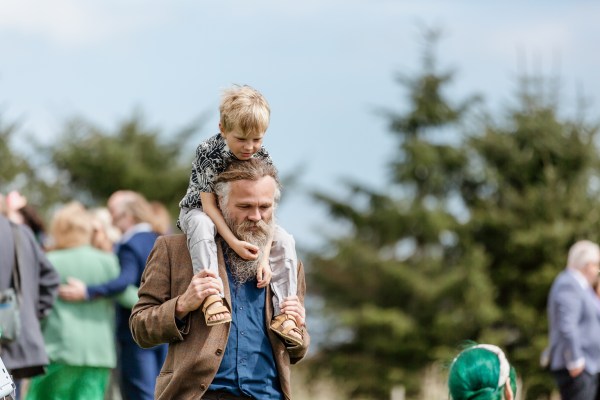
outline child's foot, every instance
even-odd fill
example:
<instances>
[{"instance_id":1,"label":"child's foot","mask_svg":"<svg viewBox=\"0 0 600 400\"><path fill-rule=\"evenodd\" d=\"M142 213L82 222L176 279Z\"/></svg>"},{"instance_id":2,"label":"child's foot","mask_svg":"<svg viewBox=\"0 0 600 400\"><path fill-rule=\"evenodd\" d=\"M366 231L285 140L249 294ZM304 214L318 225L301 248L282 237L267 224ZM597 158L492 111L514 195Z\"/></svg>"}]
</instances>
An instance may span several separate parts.
<instances>
[{"instance_id":1,"label":"child's foot","mask_svg":"<svg viewBox=\"0 0 600 400\"><path fill-rule=\"evenodd\" d=\"M303 344L303 340L302 331L297 327L295 319L287 314L281 314L274 317L270 325L271 330L272 330L283 339L285 344L291 346L299 346Z\"/></svg>"},{"instance_id":2,"label":"child's foot","mask_svg":"<svg viewBox=\"0 0 600 400\"><path fill-rule=\"evenodd\" d=\"M205 300L203 304L202 310L204 314L205 320L207 326L212 326L232 321L231 320L231 314L227 307L224 305L221 297L217 295L209 295Z\"/></svg>"}]
</instances>

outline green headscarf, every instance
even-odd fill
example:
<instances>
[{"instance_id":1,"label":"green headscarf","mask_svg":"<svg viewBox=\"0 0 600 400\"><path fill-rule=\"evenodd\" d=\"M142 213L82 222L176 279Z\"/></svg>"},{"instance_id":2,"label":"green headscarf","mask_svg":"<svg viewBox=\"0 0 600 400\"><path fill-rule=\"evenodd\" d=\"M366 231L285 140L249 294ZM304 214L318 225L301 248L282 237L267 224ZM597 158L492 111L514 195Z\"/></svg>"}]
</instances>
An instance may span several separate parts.
<instances>
[{"instance_id":1,"label":"green headscarf","mask_svg":"<svg viewBox=\"0 0 600 400\"><path fill-rule=\"evenodd\" d=\"M508 381L515 396L516 392L516 373L514 369L509 363L501 349L494 345L480 344L469 347L461 352L453 361L450 368L448 383L451 399L456 400L503 400L505 386Z\"/></svg>"}]
</instances>

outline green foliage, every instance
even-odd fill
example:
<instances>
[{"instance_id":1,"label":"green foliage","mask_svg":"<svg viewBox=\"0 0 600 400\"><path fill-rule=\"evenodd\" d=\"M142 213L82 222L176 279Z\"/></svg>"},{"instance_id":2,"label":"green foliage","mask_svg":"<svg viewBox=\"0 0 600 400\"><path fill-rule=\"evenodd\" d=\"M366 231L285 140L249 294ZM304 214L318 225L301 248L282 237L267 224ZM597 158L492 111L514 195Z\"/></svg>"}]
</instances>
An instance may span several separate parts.
<instances>
[{"instance_id":1,"label":"green foliage","mask_svg":"<svg viewBox=\"0 0 600 400\"><path fill-rule=\"evenodd\" d=\"M148 199L162 202L172 211L177 209L177 204L186 190L195 146L186 146L191 136L197 129L197 124L192 124L174 135L169 135L169 141L164 140L166 135L157 130L146 127L141 117L136 115L120 123L115 132L109 132L81 119L75 119L69 122L59 140L46 148L46 152L59 172L69 196L73 198L87 197L87 202L102 203L115 191L121 189L131 189L144 194Z\"/></svg>"},{"instance_id":2,"label":"green foliage","mask_svg":"<svg viewBox=\"0 0 600 400\"><path fill-rule=\"evenodd\" d=\"M16 145L15 142L18 135L23 136L18 123L7 123L0 119L0 194L6 194L12 190L17 190L26 196L30 205L37 209L44 210L48 207L48 205L60 200L60 196L52 182L48 182L43 175L45 171L43 166L37 166L30 161L26 155L21 152L15 150Z\"/></svg>"},{"instance_id":3,"label":"green foliage","mask_svg":"<svg viewBox=\"0 0 600 400\"><path fill-rule=\"evenodd\" d=\"M0 164L0 187L6 188L11 185L14 181L19 179L19 177L29 175L31 170L26 160L21 156L13 152L11 144L14 135L17 131L18 127L15 123L7 124L0 120L0 160L2 160Z\"/></svg>"},{"instance_id":4,"label":"green foliage","mask_svg":"<svg viewBox=\"0 0 600 400\"><path fill-rule=\"evenodd\" d=\"M19 190L28 198L28 202L47 216L54 205L77 199L90 206L105 204L106 199L115 191L121 189L130 189L144 194L148 199L162 202L175 218L178 210L178 202L186 192L191 165L197 143L190 144L190 140L202 123L202 117L175 133L168 135L156 129L148 128L139 114L135 114L120 123L114 131L108 131L80 118L70 120L56 140L48 145L42 145L30 138L22 151L18 151L14 139L19 130L17 124L0 124L0 192L4 193L11 189Z\"/></svg>"},{"instance_id":5,"label":"green foliage","mask_svg":"<svg viewBox=\"0 0 600 400\"><path fill-rule=\"evenodd\" d=\"M598 242L600 216L597 205L600 159L595 145L596 127L559 116L557 103L522 80L517 105L497 119L468 119L479 98L474 97L452 104L444 94L453 74L437 71L432 54L433 35L426 52L422 72L413 78L400 81L407 89L408 108L401 113L387 113L393 134L398 138L398 153L390 164L392 175L386 191L380 193L355 183L348 186L351 202L321 192L314 197L326 205L332 215L350 229L347 235L329 242L330 252L311 254L309 273L310 285L324 301L326 311L332 320L328 340L315 358L314 373L327 373L345 384L351 397L387 398L393 385L405 384L409 396L417 395L423 370L434 361L448 361L464 339L494 343L506 349L524 382L528 399L550 392L553 381L538 367L539 354L547 342L546 297L552 281L564 264L568 248L576 239L587 238ZM476 122L466 134L466 122Z\"/></svg>"}]
</instances>

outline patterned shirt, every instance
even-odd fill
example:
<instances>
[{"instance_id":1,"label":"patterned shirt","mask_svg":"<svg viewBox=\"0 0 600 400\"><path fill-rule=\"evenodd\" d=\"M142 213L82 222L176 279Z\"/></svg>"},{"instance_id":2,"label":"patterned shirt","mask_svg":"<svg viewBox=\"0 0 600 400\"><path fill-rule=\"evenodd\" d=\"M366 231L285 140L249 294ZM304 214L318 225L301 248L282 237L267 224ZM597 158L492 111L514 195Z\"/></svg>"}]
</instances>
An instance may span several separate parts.
<instances>
[{"instance_id":1,"label":"patterned shirt","mask_svg":"<svg viewBox=\"0 0 600 400\"><path fill-rule=\"evenodd\" d=\"M203 142L197 147L195 160L192 164L192 168L189 183L186 194L179 204L179 208L201 208L201 204L200 193L214 193L214 181L218 175L224 171L232 160L238 160L229 149L222 135L219 133ZM259 151L252 156L256 158L262 159L273 165L272 159L263 146Z\"/></svg>"}]
</instances>

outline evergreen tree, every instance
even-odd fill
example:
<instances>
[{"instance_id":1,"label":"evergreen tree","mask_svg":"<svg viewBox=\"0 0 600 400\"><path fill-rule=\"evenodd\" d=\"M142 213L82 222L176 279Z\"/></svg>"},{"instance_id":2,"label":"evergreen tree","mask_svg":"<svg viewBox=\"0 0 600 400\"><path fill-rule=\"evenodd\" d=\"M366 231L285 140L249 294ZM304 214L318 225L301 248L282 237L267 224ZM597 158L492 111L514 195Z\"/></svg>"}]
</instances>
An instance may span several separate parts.
<instances>
[{"instance_id":1,"label":"evergreen tree","mask_svg":"<svg viewBox=\"0 0 600 400\"><path fill-rule=\"evenodd\" d=\"M352 397L387 398L392 387L397 384L406 385L409 396L419 391L421 370L436 360L449 359L462 339L478 337L484 329L499 320L500 312L494 304L494 288L485 269L489 262L483 248L476 243L464 240L465 230L460 218L464 211L454 205L453 199L459 196L465 169L469 163L469 155L459 135L461 122L476 99L472 98L455 105L446 98L445 91L452 79L452 74L439 72L433 57L434 32L424 56L422 73L414 78L404 78L400 81L408 88L409 110L400 114L390 114L392 131L399 140L398 154L391 164L392 178L385 193L379 193L358 184L353 185L349 203L319 192L316 197L327 205L332 215L350 226L352 231L346 236L331 241L332 255L313 254L310 263L311 286L323 297L327 309L333 316L332 330L327 336L333 339L325 344L316 357L316 372L327 372L342 381Z\"/></svg>"},{"instance_id":2,"label":"evergreen tree","mask_svg":"<svg viewBox=\"0 0 600 400\"><path fill-rule=\"evenodd\" d=\"M421 74L401 81L408 93L408 110L389 114L392 132L398 139L398 153L391 162L391 177L385 192L374 191L361 184L350 184L349 202L321 192L316 194L334 217L350 228L347 235L330 240L328 250L310 255L308 272L311 286L324 301L324 312L331 316L329 337L315 358L314 373L328 373L347 387L350 397L388 398L391 386L405 384L409 398L419 391L423 369L435 361L448 361L464 339L494 343L508 350L508 355L524 380L526 399L547 395L554 386L552 378L538 367L539 356L547 341L546 297L553 278L564 268L568 248L575 240L586 238L598 242L598 159L595 139L597 128L580 119L561 118L556 95L545 93L548 81L525 78L520 82L517 103L498 119L482 118L465 133L466 119L476 97L457 104L445 96L453 74L437 71L431 44L436 41L433 33L426 51Z\"/></svg>"},{"instance_id":3,"label":"evergreen tree","mask_svg":"<svg viewBox=\"0 0 600 400\"><path fill-rule=\"evenodd\" d=\"M537 399L539 394L547 394L555 386L549 375L540 371L538 364L539 356L547 342L546 300L553 279L565 266L568 249L576 240L587 239L598 242L600 215L598 209L599 156L596 141L597 128L580 119L560 118L557 95L545 92L550 82L538 78L524 77L520 84L516 107L507 113L508 117L500 124L488 123L483 133L472 138L469 146L477 156L479 168L470 168L470 185L464 185L463 196L471 215L467 228L474 241L484 248L489 261L489 272L498 294L496 302L503 312L502 320L490 329L489 338L509 349L509 355L524 378L530 399Z\"/></svg>"},{"instance_id":4,"label":"evergreen tree","mask_svg":"<svg viewBox=\"0 0 600 400\"><path fill-rule=\"evenodd\" d=\"M42 211L46 209L48 205L60 200L60 196L53 182L47 180L43 175L44 170L33 162L23 151L19 151L15 142L19 135L22 139L25 136L21 130L19 124L15 122L8 123L0 119L0 193L5 195L12 190L17 190L27 197L29 205Z\"/></svg>"},{"instance_id":5,"label":"evergreen tree","mask_svg":"<svg viewBox=\"0 0 600 400\"><path fill-rule=\"evenodd\" d=\"M86 203L101 204L116 190L127 189L138 191L150 199L162 202L172 211L177 209L177 205L186 190L196 143L189 145L189 139L198 130L198 123L193 123L171 136L168 142L160 131L146 127L140 115L134 115L119 124L115 132L110 132L79 118L71 120L57 142L47 147L46 151L60 175L63 188L71 198L78 198Z\"/></svg>"}]
</instances>

